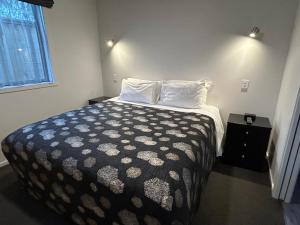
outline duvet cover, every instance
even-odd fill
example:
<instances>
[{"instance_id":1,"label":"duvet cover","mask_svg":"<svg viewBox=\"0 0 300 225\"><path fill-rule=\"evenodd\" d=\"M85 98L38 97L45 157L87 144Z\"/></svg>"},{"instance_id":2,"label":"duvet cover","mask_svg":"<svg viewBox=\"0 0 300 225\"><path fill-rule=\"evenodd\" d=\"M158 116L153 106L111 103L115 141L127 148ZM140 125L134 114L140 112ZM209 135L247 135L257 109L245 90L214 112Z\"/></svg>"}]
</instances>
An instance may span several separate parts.
<instances>
[{"instance_id":1,"label":"duvet cover","mask_svg":"<svg viewBox=\"0 0 300 225\"><path fill-rule=\"evenodd\" d=\"M216 152L216 135L214 120L206 115L158 109L130 104L108 101L65 113L24 127L10 134L2 143L2 150L27 191L36 199L42 201L50 208L58 213L71 218L76 224L83 225L177 225L190 225L191 219L198 207L202 190L214 163Z\"/></svg>"}]
</instances>

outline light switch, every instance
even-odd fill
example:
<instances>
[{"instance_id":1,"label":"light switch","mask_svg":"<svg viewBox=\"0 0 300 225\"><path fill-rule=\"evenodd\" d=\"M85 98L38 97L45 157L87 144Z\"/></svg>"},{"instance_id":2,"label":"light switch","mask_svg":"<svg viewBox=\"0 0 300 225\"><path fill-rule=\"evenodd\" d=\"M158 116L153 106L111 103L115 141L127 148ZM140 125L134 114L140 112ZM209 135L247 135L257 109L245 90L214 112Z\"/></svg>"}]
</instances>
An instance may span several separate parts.
<instances>
[{"instance_id":1,"label":"light switch","mask_svg":"<svg viewBox=\"0 0 300 225\"><path fill-rule=\"evenodd\" d=\"M243 79L241 82L241 92L247 92L249 88L250 82L249 80Z\"/></svg>"}]
</instances>

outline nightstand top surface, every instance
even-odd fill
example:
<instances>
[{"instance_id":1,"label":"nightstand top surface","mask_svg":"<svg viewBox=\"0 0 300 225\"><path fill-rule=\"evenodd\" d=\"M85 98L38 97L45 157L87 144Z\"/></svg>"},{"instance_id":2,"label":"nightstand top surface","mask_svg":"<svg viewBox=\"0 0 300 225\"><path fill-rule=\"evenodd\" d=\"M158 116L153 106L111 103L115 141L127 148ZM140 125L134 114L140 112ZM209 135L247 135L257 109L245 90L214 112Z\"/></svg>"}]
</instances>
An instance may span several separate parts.
<instances>
[{"instance_id":1,"label":"nightstand top surface","mask_svg":"<svg viewBox=\"0 0 300 225\"><path fill-rule=\"evenodd\" d=\"M249 125L248 125L244 119L244 115L238 114L230 114L229 116L228 123L243 125L248 126L260 127L265 128L272 129L271 123L270 122L268 118L262 117L257 116L255 122L253 124Z\"/></svg>"}]
</instances>

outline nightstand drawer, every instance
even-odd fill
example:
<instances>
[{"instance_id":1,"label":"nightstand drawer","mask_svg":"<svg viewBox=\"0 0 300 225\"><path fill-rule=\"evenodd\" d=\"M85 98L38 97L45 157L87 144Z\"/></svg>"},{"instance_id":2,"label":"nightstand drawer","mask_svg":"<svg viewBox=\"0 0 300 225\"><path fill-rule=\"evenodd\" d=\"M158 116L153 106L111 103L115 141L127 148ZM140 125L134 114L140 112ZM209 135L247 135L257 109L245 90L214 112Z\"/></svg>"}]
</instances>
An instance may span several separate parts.
<instances>
[{"instance_id":1,"label":"nightstand drawer","mask_svg":"<svg viewBox=\"0 0 300 225\"><path fill-rule=\"evenodd\" d=\"M254 139L258 137L257 130L258 129L249 126L245 126L232 124L228 124L227 130L227 134L228 133L235 136L237 138L243 140L250 140Z\"/></svg>"},{"instance_id":2,"label":"nightstand drawer","mask_svg":"<svg viewBox=\"0 0 300 225\"><path fill-rule=\"evenodd\" d=\"M269 130L258 128L247 126L236 125L232 125L228 124L226 142L227 145L228 143L231 147L235 146L237 148L251 148L262 149L268 142L269 137L270 133Z\"/></svg>"},{"instance_id":3,"label":"nightstand drawer","mask_svg":"<svg viewBox=\"0 0 300 225\"><path fill-rule=\"evenodd\" d=\"M236 160L234 163L239 166L244 168L257 170L261 170L263 165L264 158L255 154L256 153L251 152L247 151L249 152L240 153L236 159Z\"/></svg>"}]
</instances>

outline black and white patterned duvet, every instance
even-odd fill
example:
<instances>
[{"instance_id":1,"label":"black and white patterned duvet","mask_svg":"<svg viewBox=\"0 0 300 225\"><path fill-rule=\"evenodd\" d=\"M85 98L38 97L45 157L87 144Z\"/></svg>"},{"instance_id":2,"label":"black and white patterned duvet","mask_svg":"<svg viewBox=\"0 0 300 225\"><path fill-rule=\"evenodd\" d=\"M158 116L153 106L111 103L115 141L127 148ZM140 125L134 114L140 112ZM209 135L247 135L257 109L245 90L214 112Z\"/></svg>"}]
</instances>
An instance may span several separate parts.
<instances>
[{"instance_id":1,"label":"black and white patterned duvet","mask_svg":"<svg viewBox=\"0 0 300 225\"><path fill-rule=\"evenodd\" d=\"M2 143L2 150L27 190L33 197L46 203L46 205L58 213L68 216L76 223L80 225L143 225L188 225L198 206L202 189L214 162L216 149L215 126L213 119L205 115L165 110L116 102L105 102L90 106L84 107L76 111L71 111L25 127L18 130L7 137Z\"/></svg>"}]
</instances>

